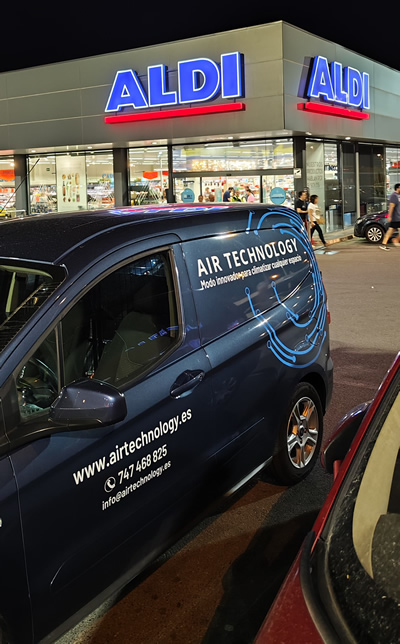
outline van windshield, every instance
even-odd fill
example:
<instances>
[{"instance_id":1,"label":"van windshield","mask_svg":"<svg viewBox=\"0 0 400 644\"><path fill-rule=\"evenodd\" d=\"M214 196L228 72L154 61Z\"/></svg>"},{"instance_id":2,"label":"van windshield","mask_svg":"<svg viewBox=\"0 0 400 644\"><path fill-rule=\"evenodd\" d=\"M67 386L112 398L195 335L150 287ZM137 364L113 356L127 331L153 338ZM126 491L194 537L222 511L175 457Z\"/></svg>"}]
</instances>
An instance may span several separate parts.
<instances>
[{"instance_id":1,"label":"van windshield","mask_svg":"<svg viewBox=\"0 0 400 644\"><path fill-rule=\"evenodd\" d=\"M0 352L4 349L26 323L43 304L65 278L65 270L61 267L34 262L15 260L7 258L0 258Z\"/></svg>"}]
</instances>

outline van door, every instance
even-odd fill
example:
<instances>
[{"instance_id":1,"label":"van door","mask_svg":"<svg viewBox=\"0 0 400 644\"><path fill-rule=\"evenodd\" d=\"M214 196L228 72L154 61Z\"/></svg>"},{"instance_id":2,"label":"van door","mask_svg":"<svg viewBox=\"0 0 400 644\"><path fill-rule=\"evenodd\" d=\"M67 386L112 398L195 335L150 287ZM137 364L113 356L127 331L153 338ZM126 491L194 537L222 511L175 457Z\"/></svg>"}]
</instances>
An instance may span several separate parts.
<instances>
[{"instance_id":1,"label":"van door","mask_svg":"<svg viewBox=\"0 0 400 644\"><path fill-rule=\"evenodd\" d=\"M2 642L2 627L12 641L32 642L31 608L26 574L25 559L21 527L18 494L15 477L10 457L7 455L8 449L8 442L5 435L2 420L4 416L0 401L0 464L0 566L2 573L2 582L0 586L0 638ZM0 393L2 399L5 393L4 387Z\"/></svg>"},{"instance_id":2,"label":"van door","mask_svg":"<svg viewBox=\"0 0 400 644\"><path fill-rule=\"evenodd\" d=\"M209 376L210 363L200 343L191 292L178 246L143 253L109 272L108 266L99 266L99 281L84 291L85 275L74 287L75 293L83 292L63 316L60 326L45 337L32 356L26 356L15 378L19 396L19 423L10 433L14 435L47 430L47 436L14 450L11 457L19 488L27 565L34 614L35 636L38 640L107 587L127 580L168 545L208 500L214 468L212 395ZM128 411L125 420L113 426L96 429L51 431L47 410L59 388L57 373L57 347L63 347L61 374L66 383L84 376L112 384L124 394Z\"/></svg>"},{"instance_id":3,"label":"van door","mask_svg":"<svg viewBox=\"0 0 400 644\"><path fill-rule=\"evenodd\" d=\"M298 368L318 355L318 334L311 327L318 325L312 317L318 315L315 304L316 287L312 278L307 289L299 289L310 274L310 244L296 225L291 226L290 216L272 212L263 214L259 221L249 212L249 226L246 231L200 239L183 245L199 319L201 340L212 365L212 383L215 400L218 452L218 458L227 485L235 486L240 476L244 477L267 461L272 455L282 417L299 376Z\"/></svg>"}]
</instances>

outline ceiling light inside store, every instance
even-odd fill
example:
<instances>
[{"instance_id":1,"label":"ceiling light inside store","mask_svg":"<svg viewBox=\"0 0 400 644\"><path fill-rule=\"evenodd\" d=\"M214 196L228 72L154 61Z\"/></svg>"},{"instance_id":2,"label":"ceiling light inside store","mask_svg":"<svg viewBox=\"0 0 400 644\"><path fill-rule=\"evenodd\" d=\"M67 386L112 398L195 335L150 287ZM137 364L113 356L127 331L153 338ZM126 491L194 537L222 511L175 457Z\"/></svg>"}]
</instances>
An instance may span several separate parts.
<instances>
[{"instance_id":1,"label":"ceiling light inside store","mask_svg":"<svg viewBox=\"0 0 400 644\"><path fill-rule=\"evenodd\" d=\"M350 140L351 138L352 137L349 136L345 137L345 140Z\"/></svg>"}]
</instances>

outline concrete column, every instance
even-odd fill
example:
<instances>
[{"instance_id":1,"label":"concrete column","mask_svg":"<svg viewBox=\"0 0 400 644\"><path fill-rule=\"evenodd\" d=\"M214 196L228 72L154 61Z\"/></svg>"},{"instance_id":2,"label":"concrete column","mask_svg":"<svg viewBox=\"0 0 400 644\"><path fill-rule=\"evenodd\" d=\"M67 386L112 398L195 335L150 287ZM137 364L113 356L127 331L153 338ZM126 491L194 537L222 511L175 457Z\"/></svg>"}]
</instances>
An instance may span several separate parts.
<instances>
[{"instance_id":1,"label":"concrete column","mask_svg":"<svg viewBox=\"0 0 400 644\"><path fill-rule=\"evenodd\" d=\"M124 148L117 148L113 150L114 181L115 206L118 207L130 205L128 178L128 149Z\"/></svg>"},{"instance_id":2,"label":"concrete column","mask_svg":"<svg viewBox=\"0 0 400 644\"><path fill-rule=\"evenodd\" d=\"M16 206L16 210L20 210L25 211L25 214L29 214L29 202L28 193L29 187L27 177L27 156L19 154L14 156L15 187Z\"/></svg>"},{"instance_id":3,"label":"concrete column","mask_svg":"<svg viewBox=\"0 0 400 644\"><path fill-rule=\"evenodd\" d=\"M293 137L293 145L294 167L296 169L301 169L301 178L294 178L294 186L297 199L298 192L303 189L307 186L306 165L306 142L305 137L297 136L299 137Z\"/></svg>"},{"instance_id":4,"label":"concrete column","mask_svg":"<svg viewBox=\"0 0 400 644\"><path fill-rule=\"evenodd\" d=\"M168 178L167 201L169 203L175 203L176 201L174 191L173 168L173 156L172 145L168 144L167 152L168 160Z\"/></svg>"}]
</instances>

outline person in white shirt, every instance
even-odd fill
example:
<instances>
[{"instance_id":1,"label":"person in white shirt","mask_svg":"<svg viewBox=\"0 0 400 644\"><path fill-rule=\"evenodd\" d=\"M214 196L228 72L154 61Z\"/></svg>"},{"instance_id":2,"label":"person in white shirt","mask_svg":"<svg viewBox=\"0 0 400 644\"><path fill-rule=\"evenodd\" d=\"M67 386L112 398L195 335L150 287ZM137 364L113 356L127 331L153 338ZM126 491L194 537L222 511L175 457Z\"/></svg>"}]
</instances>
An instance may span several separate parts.
<instances>
[{"instance_id":1,"label":"person in white shirt","mask_svg":"<svg viewBox=\"0 0 400 644\"><path fill-rule=\"evenodd\" d=\"M311 229L310 234L312 239L315 229L317 231L321 241L324 246L327 247L327 243L326 242L321 228L318 222L320 215L320 210L318 206L318 195L311 195L310 200L308 207L308 213L310 224Z\"/></svg>"}]
</instances>

